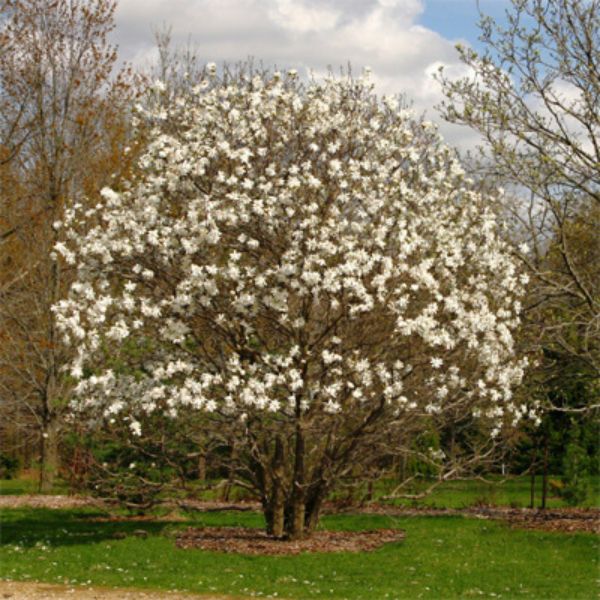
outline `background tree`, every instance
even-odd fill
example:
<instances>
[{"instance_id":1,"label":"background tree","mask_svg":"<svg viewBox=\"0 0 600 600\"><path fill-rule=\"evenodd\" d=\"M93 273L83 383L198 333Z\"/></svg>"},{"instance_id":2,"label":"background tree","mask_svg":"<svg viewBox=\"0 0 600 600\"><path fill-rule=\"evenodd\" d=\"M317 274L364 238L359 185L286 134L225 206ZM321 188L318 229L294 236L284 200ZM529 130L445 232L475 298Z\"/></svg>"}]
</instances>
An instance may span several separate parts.
<instances>
[{"instance_id":1,"label":"background tree","mask_svg":"<svg viewBox=\"0 0 600 600\"><path fill-rule=\"evenodd\" d=\"M223 455L238 483L260 497L270 533L298 538L315 528L323 499L357 467L363 473L387 467L383 459L403 451L402 440L413 440L415 434L463 418L477 418L489 431L468 456L448 456L433 447L419 449L448 478L492 450L494 438L504 423L517 421L528 409L512 402L512 386L521 379L523 363L515 357L512 333L519 323L520 299L524 282L481 197L467 186L462 169L428 123L413 120L393 99L377 100L368 82L346 78L300 84L295 72L262 76L247 70L218 78L215 65L207 65L207 77L197 82L191 92L145 114L155 125L136 177L116 188L103 190L103 202L90 211L69 210L57 250L78 271L68 299L57 304L57 323L77 354L71 366L80 412L90 415L93 429L111 418L127 423L133 436L144 435L141 422L151 415L174 417L197 412L207 437L227 450Z\"/></svg>"},{"instance_id":2,"label":"background tree","mask_svg":"<svg viewBox=\"0 0 600 600\"><path fill-rule=\"evenodd\" d=\"M448 100L441 106L448 121L469 126L481 134L483 142L477 163L480 175L496 185L506 186L509 190L501 202L501 211L518 254L533 276L525 313L531 325L530 334L534 350L540 353L542 371L547 381L570 377L587 380L589 393L584 404L587 409L599 408L600 386L600 198L600 2L593 0L582 2L567 0L513 0L505 28L484 15L480 24L484 53L459 46L462 61L469 67L470 75L457 81L440 76Z\"/></svg>"},{"instance_id":3,"label":"background tree","mask_svg":"<svg viewBox=\"0 0 600 600\"><path fill-rule=\"evenodd\" d=\"M0 269L0 395L3 431L15 425L21 442L32 438L40 443L41 467L40 487L45 490L50 488L57 467L58 447L64 409L69 393L69 382L59 371L70 355L57 337L51 307L63 294L72 275L56 259L52 249L57 240L57 227L68 205L84 197L93 202L94 192L128 168L128 158L123 149L128 142L127 110L133 94L132 81L127 70L113 76L116 52L106 39L112 28L115 5L112 0L94 2L57 0L5 0L1 6L0 44L0 179L2 186L0 201L0 237L2 255Z\"/></svg>"}]
</instances>

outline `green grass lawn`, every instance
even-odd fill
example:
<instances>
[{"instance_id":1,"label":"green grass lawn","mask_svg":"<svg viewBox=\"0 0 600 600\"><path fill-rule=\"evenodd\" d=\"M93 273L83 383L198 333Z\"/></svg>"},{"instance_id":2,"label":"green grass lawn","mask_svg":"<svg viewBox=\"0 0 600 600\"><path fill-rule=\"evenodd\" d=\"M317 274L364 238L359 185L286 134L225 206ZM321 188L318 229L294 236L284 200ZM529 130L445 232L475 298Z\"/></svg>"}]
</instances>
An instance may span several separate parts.
<instances>
[{"instance_id":1,"label":"green grass lawn","mask_svg":"<svg viewBox=\"0 0 600 600\"><path fill-rule=\"evenodd\" d=\"M324 528L353 530L396 527L406 530L406 539L370 553L313 554L285 557L263 557L223 554L175 548L172 534L177 527L211 525L262 526L261 515L249 513L214 513L189 516L189 522L120 522L96 523L82 520L93 511L55 511L39 509L1 511L0 577L21 580L186 590L198 592L295 598L362 598L372 600L388 598L430 598L438 600L473 597L589 599L598 595L600 539L592 534L562 534L514 530L501 523L460 517L391 518L382 516L331 516L323 520ZM149 538L130 537L115 539L115 533L131 533L140 527L149 532Z\"/></svg>"},{"instance_id":2,"label":"green grass lawn","mask_svg":"<svg viewBox=\"0 0 600 600\"><path fill-rule=\"evenodd\" d=\"M33 494L37 494L39 489L39 483L37 478L32 476L27 477L22 477L6 480L0 480L0 495L12 495ZM67 494L69 490L67 483L58 479L50 493L53 494Z\"/></svg>"}]
</instances>

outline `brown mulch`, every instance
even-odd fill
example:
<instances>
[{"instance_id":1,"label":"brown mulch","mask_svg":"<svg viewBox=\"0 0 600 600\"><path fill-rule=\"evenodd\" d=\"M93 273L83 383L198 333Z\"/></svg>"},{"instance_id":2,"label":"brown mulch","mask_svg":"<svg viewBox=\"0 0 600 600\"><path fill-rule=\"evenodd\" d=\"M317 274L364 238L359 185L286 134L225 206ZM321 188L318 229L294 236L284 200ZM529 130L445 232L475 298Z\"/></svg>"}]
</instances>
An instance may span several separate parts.
<instances>
[{"instance_id":1,"label":"brown mulch","mask_svg":"<svg viewBox=\"0 0 600 600\"><path fill-rule=\"evenodd\" d=\"M513 527L526 529L572 533L582 532L600 534L600 509L594 508L580 508L538 509L485 506L460 509L416 508L392 507L388 505L374 504L355 511L358 512L372 514L381 514L389 516L454 516L458 515L507 521Z\"/></svg>"},{"instance_id":2,"label":"brown mulch","mask_svg":"<svg viewBox=\"0 0 600 600\"><path fill-rule=\"evenodd\" d=\"M600 535L600 511L592 509L529 510L506 509L504 517L512 526L527 529L572 533L585 532Z\"/></svg>"},{"instance_id":3,"label":"brown mulch","mask_svg":"<svg viewBox=\"0 0 600 600\"><path fill-rule=\"evenodd\" d=\"M316 531L306 539L290 541L275 538L258 529L235 527L208 527L206 528L189 528L179 533L176 538L177 547L187 549L198 549L228 553L237 553L251 555L296 555L306 552L353 552L372 551L387 543L404 540L404 532L396 529L384 529L369 531Z\"/></svg>"},{"instance_id":4,"label":"brown mulch","mask_svg":"<svg viewBox=\"0 0 600 600\"><path fill-rule=\"evenodd\" d=\"M157 522L184 522L190 520L177 512L174 512L162 515L147 514L143 515L119 515L97 516L93 515L80 517L80 519L91 523L125 523L138 522L143 523L148 522L152 523Z\"/></svg>"}]
</instances>

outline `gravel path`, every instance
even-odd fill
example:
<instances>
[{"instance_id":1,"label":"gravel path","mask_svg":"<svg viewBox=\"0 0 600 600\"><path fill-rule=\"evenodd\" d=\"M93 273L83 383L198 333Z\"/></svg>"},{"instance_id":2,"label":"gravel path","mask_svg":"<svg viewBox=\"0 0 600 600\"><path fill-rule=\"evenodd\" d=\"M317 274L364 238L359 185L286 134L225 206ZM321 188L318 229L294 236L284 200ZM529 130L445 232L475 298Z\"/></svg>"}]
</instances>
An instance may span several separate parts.
<instances>
[{"instance_id":1,"label":"gravel path","mask_svg":"<svg viewBox=\"0 0 600 600\"><path fill-rule=\"evenodd\" d=\"M112 588L69 586L30 582L0 581L0 600L99 600L236 600L233 596L200 595L171 592L148 591L119 588Z\"/></svg>"},{"instance_id":2,"label":"gravel path","mask_svg":"<svg viewBox=\"0 0 600 600\"><path fill-rule=\"evenodd\" d=\"M37 494L23 494L21 495L0 495L0 508L38 508L61 509L69 509L99 506L103 504L94 499L86 496L49 495Z\"/></svg>"},{"instance_id":3,"label":"gravel path","mask_svg":"<svg viewBox=\"0 0 600 600\"><path fill-rule=\"evenodd\" d=\"M20 495L0 495L0 509L31 508L66 509L74 509L88 507L103 509L110 509L110 504L89 496L63 495L24 494ZM217 501L188 500L163 502L162 506L200 511L205 512L230 510L243 511L259 510L261 505L257 502L250 502L230 503Z\"/></svg>"}]
</instances>

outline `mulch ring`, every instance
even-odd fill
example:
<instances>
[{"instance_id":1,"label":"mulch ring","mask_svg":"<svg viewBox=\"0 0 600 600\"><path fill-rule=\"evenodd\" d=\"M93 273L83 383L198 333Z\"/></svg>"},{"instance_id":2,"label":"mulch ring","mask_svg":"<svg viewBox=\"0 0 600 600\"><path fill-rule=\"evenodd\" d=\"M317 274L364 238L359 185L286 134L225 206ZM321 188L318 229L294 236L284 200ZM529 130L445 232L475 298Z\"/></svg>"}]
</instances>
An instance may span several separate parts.
<instances>
[{"instance_id":1,"label":"mulch ring","mask_svg":"<svg viewBox=\"0 0 600 600\"><path fill-rule=\"evenodd\" d=\"M227 553L237 553L251 555L296 555L306 552L353 552L372 551L388 543L404 539L404 532L396 529L384 529L368 531L315 531L308 538L295 541L277 539L258 529L235 527L208 527L206 528L189 528L179 533L176 538L177 547L185 549L199 549Z\"/></svg>"}]
</instances>

